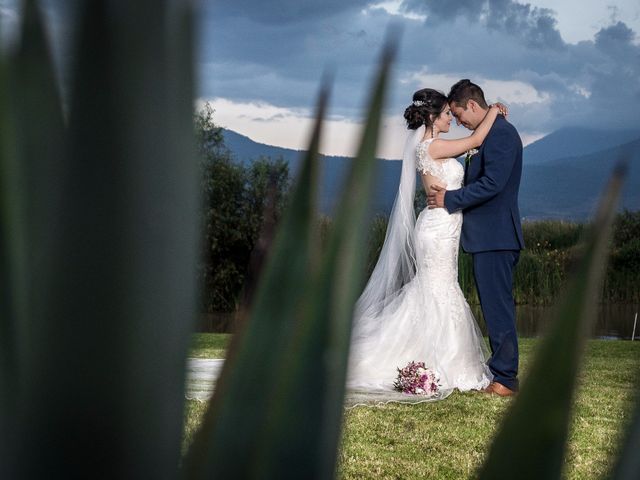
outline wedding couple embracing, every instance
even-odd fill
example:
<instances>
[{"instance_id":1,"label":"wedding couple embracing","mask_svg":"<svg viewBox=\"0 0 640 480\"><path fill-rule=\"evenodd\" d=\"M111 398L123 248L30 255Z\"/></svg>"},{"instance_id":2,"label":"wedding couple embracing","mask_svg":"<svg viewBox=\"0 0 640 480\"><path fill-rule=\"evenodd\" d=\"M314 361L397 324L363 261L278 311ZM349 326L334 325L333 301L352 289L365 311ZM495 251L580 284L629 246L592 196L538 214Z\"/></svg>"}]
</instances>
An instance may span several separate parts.
<instances>
[{"instance_id":1,"label":"wedding couple embracing","mask_svg":"<svg viewBox=\"0 0 640 480\"><path fill-rule=\"evenodd\" d=\"M465 79L453 85L448 96L429 88L416 91L404 114L409 132L404 150L400 186L390 215L385 239L377 264L356 306L349 364L348 385L351 391L371 395L376 399L418 402L445 398L455 389L462 391L476 390L508 397L518 391L518 347L515 320L515 305L512 292L514 270L524 245L518 206L518 193L522 168L522 143L516 130L506 119L506 109L503 104L488 105L480 87ZM458 282L459 244L472 257L475 282L489 337L490 353ZM440 138L440 133L448 132L453 119L474 133L467 137L453 140ZM413 208L417 176L427 194L427 206L416 218ZM428 387L407 390L413 380L429 382ZM466 153L464 168L455 158Z\"/></svg>"}]
</instances>

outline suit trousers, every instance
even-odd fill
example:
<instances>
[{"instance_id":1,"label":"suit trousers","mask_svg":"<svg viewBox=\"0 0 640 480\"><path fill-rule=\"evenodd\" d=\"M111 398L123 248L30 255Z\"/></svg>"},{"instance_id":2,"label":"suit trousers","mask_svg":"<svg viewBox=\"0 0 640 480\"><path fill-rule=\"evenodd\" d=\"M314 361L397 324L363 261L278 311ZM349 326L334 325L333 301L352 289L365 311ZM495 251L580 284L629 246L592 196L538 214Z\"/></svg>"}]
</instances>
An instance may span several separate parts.
<instances>
[{"instance_id":1,"label":"suit trousers","mask_svg":"<svg viewBox=\"0 0 640 480\"><path fill-rule=\"evenodd\" d=\"M516 250L499 250L473 253L474 276L483 314L487 328L492 355L488 363L489 368L494 376L494 380L515 391L519 390L517 377L519 357L515 319L515 304L513 296L513 273L519 259L520 252Z\"/></svg>"}]
</instances>

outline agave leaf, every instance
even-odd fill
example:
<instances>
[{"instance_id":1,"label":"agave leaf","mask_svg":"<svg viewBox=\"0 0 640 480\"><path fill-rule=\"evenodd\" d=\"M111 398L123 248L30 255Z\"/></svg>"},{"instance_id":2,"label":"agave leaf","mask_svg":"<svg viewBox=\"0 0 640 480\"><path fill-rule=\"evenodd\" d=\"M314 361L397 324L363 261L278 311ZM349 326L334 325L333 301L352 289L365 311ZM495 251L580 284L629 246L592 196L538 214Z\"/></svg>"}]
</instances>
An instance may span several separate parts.
<instances>
[{"instance_id":1,"label":"agave leaf","mask_svg":"<svg viewBox=\"0 0 640 480\"><path fill-rule=\"evenodd\" d=\"M49 234L53 227L59 177L57 173L64 133L61 107L53 71L53 66L40 14L34 2L30 0L24 4L20 38L16 49L10 52L8 60L2 66L2 143L0 147L2 159L2 241L2 307L0 331L1 342L0 377L3 412L11 423L19 418L18 406L24 403L26 384L32 379L33 355L33 338L42 325L50 279L51 238ZM16 432L16 425L23 423L18 420L13 427L1 428L2 433ZM14 446L20 441L14 434L5 444ZM16 460L16 455L1 455L7 462Z\"/></svg>"},{"instance_id":2,"label":"agave leaf","mask_svg":"<svg viewBox=\"0 0 640 480\"><path fill-rule=\"evenodd\" d=\"M56 228L56 213L60 196L62 155L65 132L61 106L52 59L40 13L33 0L26 0L24 7L22 29L19 46L13 57L10 81L12 112L15 123L15 157L17 177L15 181L20 190L15 196L21 196L19 202L20 215L13 226L22 238L20 248L25 249L25 254L15 256L22 259L19 267L21 280L16 283L25 289L15 297L20 301L20 315L16 316L16 342L18 346L17 362L21 370L22 381L29 381L35 360L32 356L33 337L42 327L45 320L48 293L54 280L50 263L53 256L52 246L53 240L51 233Z\"/></svg>"},{"instance_id":3,"label":"agave leaf","mask_svg":"<svg viewBox=\"0 0 640 480\"><path fill-rule=\"evenodd\" d=\"M135 477L174 478L179 460L183 410L184 360L194 319L197 191L196 161L187 145L192 138L191 124L192 92L190 68L180 57L192 58L189 21L179 25L168 19L167 2L98 0L81 4L71 94L68 141L63 165L63 192L57 213L56 248L51 267L57 275L47 305L47 322L34 348L39 359L25 410L23 477L82 476L93 471L106 478ZM189 2L172 2L183 20L190 17ZM81 448L90 441L92 449Z\"/></svg>"},{"instance_id":4,"label":"agave leaf","mask_svg":"<svg viewBox=\"0 0 640 480\"><path fill-rule=\"evenodd\" d=\"M7 77L9 66L5 58L0 57L0 478L14 478L15 473L10 462L15 456L13 450L15 442L7 433L14 431L13 423L15 418L17 374L16 331L17 306L15 298L20 288L16 291L19 276L16 267L20 264L19 260L24 254L24 250L20 248L21 243L19 233L15 227L19 214L17 195L19 191L15 183L17 172L16 172L14 132L14 120L10 113Z\"/></svg>"},{"instance_id":5,"label":"agave leaf","mask_svg":"<svg viewBox=\"0 0 640 480\"><path fill-rule=\"evenodd\" d=\"M386 51L359 154L346 185L337 226L320 270L310 264L318 249L307 247L312 220L311 200L315 197L315 175L309 175L315 167L324 100L320 104L315 131L297 188L274 243L273 251L260 285L247 330L228 358L202 429L190 453L190 477L279 478L315 478L333 475L339 438L352 306L357 295L362 274L362 241L361 234L373 178L373 161L385 85L392 48Z\"/></svg>"},{"instance_id":6,"label":"agave leaf","mask_svg":"<svg viewBox=\"0 0 640 480\"><path fill-rule=\"evenodd\" d=\"M15 322L16 318L15 289L18 282L15 276L15 264L20 256L25 254L19 249L21 243L15 225L19 216L19 189L17 183L15 144L14 119L10 112L8 80L8 72L10 65L5 58L0 57L0 283L0 398L6 397L9 390L15 387L14 381L15 363Z\"/></svg>"},{"instance_id":7,"label":"agave leaf","mask_svg":"<svg viewBox=\"0 0 640 480\"><path fill-rule=\"evenodd\" d=\"M585 254L568 281L566 293L556 305L551 329L541 342L527 377L517 398L506 415L500 430L495 438L487 459L481 470L480 479L517 478L521 479L560 478L562 469L573 397L585 342L592 327L597 309L595 307L608 254L608 245L614 216L624 174L624 168L617 168L608 185L592 225L583 239Z\"/></svg>"},{"instance_id":8,"label":"agave leaf","mask_svg":"<svg viewBox=\"0 0 640 480\"><path fill-rule=\"evenodd\" d=\"M255 464L254 477L260 477L264 471L269 478L330 478L335 475L336 461L341 429L347 365L354 304L360 292L364 275L366 223L371 194L374 182L376 146L390 65L395 53L396 43L390 40L385 47L376 81L372 89L369 111L358 154L353 163L340 200L335 226L330 235L320 271L310 284L295 332L295 341L290 344L280 366L281 374L278 380L278 394L271 399L271 415L264 435L260 461Z\"/></svg>"},{"instance_id":9,"label":"agave leaf","mask_svg":"<svg viewBox=\"0 0 640 480\"><path fill-rule=\"evenodd\" d=\"M280 364L283 351L291 341L291 337L301 306L301 299L313 267L313 257L316 252L313 230L313 218L318 170L318 151L329 88L324 83L319 97L316 118L311 140L289 205L284 214L256 292L254 303L247 321L233 337L222 372L204 419L185 460L185 473L188 478L246 478L251 471L258 447L259 431L266 423L271 413L266 406L266 399L273 397L277 378L281 373L275 366Z\"/></svg>"}]
</instances>

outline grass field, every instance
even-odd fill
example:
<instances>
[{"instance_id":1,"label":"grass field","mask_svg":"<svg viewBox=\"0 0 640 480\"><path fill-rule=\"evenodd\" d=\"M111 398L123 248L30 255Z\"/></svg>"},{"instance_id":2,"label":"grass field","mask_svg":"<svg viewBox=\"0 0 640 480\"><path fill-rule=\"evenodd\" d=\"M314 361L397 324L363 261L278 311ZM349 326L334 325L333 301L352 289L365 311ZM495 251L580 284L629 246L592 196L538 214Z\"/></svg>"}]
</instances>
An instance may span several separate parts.
<instances>
[{"instance_id":1,"label":"grass field","mask_svg":"<svg viewBox=\"0 0 640 480\"><path fill-rule=\"evenodd\" d=\"M472 478L485 456L488 446L512 400L476 393L455 393L442 402L408 405L391 404L381 407L358 407L346 411L343 444L340 454L340 479L453 479ZM570 435L565 477L569 479L597 479L607 473L612 466L610 459L617 451L622 429L628 422L634 395L634 381L640 371L640 342L592 340L588 345L586 362L581 377ZM229 335L199 334L194 336L191 356L222 358ZM197 401L187 401L185 418L185 447L189 443L207 405ZM521 379L526 382L526 372L537 343L536 339L522 339L520 343L521 353Z\"/></svg>"},{"instance_id":2,"label":"grass field","mask_svg":"<svg viewBox=\"0 0 640 480\"><path fill-rule=\"evenodd\" d=\"M214 334L205 333L193 335L189 356L193 358L204 358L217 359L224 358L226 348L231 336L230 334Z\"/></svg>"}]
</instances>

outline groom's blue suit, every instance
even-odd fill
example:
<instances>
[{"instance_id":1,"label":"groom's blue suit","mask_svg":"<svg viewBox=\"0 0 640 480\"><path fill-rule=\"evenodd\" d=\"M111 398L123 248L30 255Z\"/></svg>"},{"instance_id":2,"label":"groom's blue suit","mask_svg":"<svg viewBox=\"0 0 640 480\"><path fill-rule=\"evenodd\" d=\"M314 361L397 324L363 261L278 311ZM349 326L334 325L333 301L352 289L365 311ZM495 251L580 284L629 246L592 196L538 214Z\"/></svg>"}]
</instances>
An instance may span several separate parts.
<instances>
[{"instance_id":1,"label":"groom's blue suit","mask_svg":"<svg viewBox=\"0 0 640 480\"><path fill-rule=\"evenodd\" d=\"M492 354L489 365L496 381L513 390L518 390L518 349L515 322L515 306L512 292L513 282L513 271L518 261L520 251L524 246L518 204L518 193L522 169L522 142L515 128L499 114L484 142L465 168L465 185L462 189L447 191L444 198L445 207L451 213L462 209L464 216L461 237L463 250L473 255L475 281L488 331Z\"/></svg>"}]
</instances>

